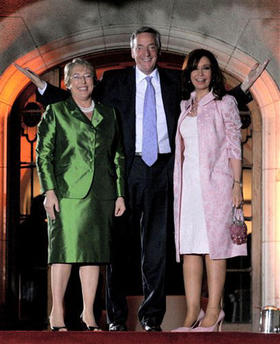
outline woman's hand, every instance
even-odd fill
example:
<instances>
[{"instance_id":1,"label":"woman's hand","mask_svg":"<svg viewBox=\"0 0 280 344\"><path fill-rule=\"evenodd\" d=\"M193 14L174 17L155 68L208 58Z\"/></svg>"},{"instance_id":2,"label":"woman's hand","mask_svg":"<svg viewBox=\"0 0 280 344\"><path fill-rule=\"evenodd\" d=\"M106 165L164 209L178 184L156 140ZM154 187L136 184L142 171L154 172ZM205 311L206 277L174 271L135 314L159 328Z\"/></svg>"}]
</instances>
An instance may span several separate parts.
<instances>
[{"instance_id":1,"label":"woman's hand","mask_svg":"<svg viewBox=\"0 0 280 344\"><path fill-rule=\"evenodd\" d=\"M235 183L233 184L232 197L233 205L236 207L240 207L240 204L241 206L243 200L241 188L241 185L237 183Z\"/></svg>"},{"instance_id":2,"label":"woman's hand","mask_svg":"<svg viewBox=\"0 0 280 344\"><path fill-rule=\"evenodd\" d=\"M124 213L126 209L124 199L123 197L118 197L116 201L115 202L115 213L114 213L116 217L118 217L122 215L124 214L122 213Z\"/></svg>"},{"instance_id":3,"label":"woman's hand","mask_svg":"<svg viewBox=\"0 0 280 344\"><path fill-rule=\"evenodd\" d=\"M266 59L262 64L256 63L250 71L248 75L246 77L241 85L241 89L246 93L249 89L260 76L262 73L266 68L270 60L271 59Z\"/></svg>"},{"instance_id":4,"label":"woman's hand","mask_svg":"<svg viewBox=\"0 0 280 344\"><path fill-rule=\"evenodd\" d=\"M51 220L55 220L56 216L55 215L55 211L58 212L60 211L59 206L58 200L54 190L49 190L47 191L46 192L46 196L44 202L44 206L47 213L47 214Z\"/></svg>"}]
</instances>

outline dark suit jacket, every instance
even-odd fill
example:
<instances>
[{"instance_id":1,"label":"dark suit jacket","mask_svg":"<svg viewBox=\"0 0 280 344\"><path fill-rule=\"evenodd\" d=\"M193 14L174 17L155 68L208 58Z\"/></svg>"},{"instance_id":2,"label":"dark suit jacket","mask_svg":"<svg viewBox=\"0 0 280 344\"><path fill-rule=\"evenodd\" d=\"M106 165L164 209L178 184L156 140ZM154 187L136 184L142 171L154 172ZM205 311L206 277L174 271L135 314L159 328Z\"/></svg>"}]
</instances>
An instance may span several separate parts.
<instances>
[{"instance_id":1,"label":"dark suit jacket","mask_svg":"<svg viewBox=\"0 0 280 344\"><path fill-rule=\"evenodd\" d=\"M120 112L121 126L123 133L124 147L127 165L127 171L129 171L135 155L135 146L136 130L135 125L136 121L135 108L136 83L135 78L135 68L131 67L123 70L114 70L105 72L99 88L97 96L101 99L103 103L113 106ZM177 122L180 112L181 89L180 84L180 79L181 71L164 69L159 68L160 81L162 96L166 117L169 138L172 152L174 152L174 146Z\"/></svg>"}]
</instances>

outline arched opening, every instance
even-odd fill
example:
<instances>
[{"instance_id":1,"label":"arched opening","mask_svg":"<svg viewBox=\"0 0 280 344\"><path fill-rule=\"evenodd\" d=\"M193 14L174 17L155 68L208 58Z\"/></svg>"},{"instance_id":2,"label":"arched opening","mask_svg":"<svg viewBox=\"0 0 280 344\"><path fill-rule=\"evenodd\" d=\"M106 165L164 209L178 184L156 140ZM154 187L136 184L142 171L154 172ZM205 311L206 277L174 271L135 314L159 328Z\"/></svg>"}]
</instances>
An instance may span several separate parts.
<instances>
[{"instance_id":1,"label":"arched opening","mask_svg":"<svg viewBox=\"0 0 280 344\"><path fill-rule=\"evenodd\" d=\"M273 201L273 209L270 214L278 225L280 221L276 213L276 207L279 200L279 185L274 181L271 173L262 177L262 174L268 167L262 163L262 155L268 154L269 150L268 146L272 137L263 129L261 119L271 118L276 122L276 105L279 100L279 90L268 74L266 72L255 85L252 92L257 103L253 104L251 110L254 123L253 134L257 141L253 143L254 150L253 159L254 163L253 180L253 189L254 199L252 211L254 232L253 245L253 270L252 274L253 284L253 308L261 306L261 287L264 283L261 279L261 247L262 243L261 234L263 225L267 225L266 235L276 230L267 221L269 204ZM1 143L0 160L2 168L0 172L0 201L2 211L0 215L2 240L0 249L3 265L1 272L1 303L5 303L7 286L7 268L9 263L6 259L9 238L7 231L7 216L10 212L7 201L9 175L9 171L7 163L8 123L15 100L28 83L25 77L16 71L14 67L10 66L3 75L0 82ZM61 48L46 49L45 55L40 57L33 53L21 58L16 62L24 66L26 61L31 69L41 73L53 66L75 56L83 55L84 51L80 42L79 47L75 44L69 46L60 57ZM253 60L243 54L243 61L231 58L231 63L222 65L228 73L237 79L245 76ZM109 54L107 51L108 60L107 67L119 68L133 62L126 57L130 54L128 50L119 51L119 55L114 64L114 56L118 55L118 51L114 50ZM166 58L165 65L172 68L177 67L173 56L178 55L178 60L182 61L182 51L174 45L174 54L166 52ZM266 186L270 184L276 185L272 200L268 199ZM215 45L217 56L221 55L224 62L223 52L226 48L221 42L220 47ZM59 74L50 72L50 78L58 85L59 83ZM258 308L253 314L253 328L256 329L258 318ZM104 59L101 50L94 57ZM106 62L103 60L103 67L100 67L100 72L106 68ZM279 147L275 146L275 156L279 155ZM265 148L261 151L263 133ZM209 41L208 44L197 44L208 49ZM276 260L278 252L274 250L275 255L271 259ZM172 60L168 61L168 55L173 55ZM261 205L263 200L265 206L262 212ZM263 298L264 300L269 293L265 292ZM262 178L264 180L262 197ZM84 47L89 45L84 41ZM262 224L262 214L265 219ZM52 54L47 53L52 49ZM233 77L231 84L235 82ZM185 45L188 45L186 40ZM164 56L163 52L162 61Z\"/></svg>"}]
</instances>

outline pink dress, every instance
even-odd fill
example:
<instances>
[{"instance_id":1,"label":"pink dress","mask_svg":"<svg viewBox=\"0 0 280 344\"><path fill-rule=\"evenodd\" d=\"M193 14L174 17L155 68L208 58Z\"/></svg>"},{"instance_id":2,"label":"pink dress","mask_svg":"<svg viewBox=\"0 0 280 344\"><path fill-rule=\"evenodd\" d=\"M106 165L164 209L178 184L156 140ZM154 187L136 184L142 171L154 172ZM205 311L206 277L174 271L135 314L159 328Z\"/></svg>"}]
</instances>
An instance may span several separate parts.
<instances>
[{"instance_id":1,"label":"pink dress","mask_svg":"<svg viewBox=\"0 0 280 344\"><path fill-rule=\"evenodd\" d=\"M199 153L197 129L197 117L186 116L180 125L179 132L183 139L185 148L184 153L182 176L182 197L181 208L180 231L180 254L205 254L209 253L208 239L207 234L204 212L200 181L199 164Z\"/></svg>"},{"instance_id":2,"label":"pink dress","mask_svg":"<svg viewBox=\"0 0 280 344\"><path fill-rule=\"evenodd\" d=\"M212 92L210 92L199 101L197 115L197 150L198 162L196 161L197 168L193 167L186 177L187 155L193 155L193 147L189 147L184 137L184 128L181 135L182 124L191 108L191 103L196 93L191 94L191 99L181 102L181 114L179 118L176 139L174 174L174 218L175 232L176 260L180 262L180 256L190 244L182 241L196 240L202 236L203 240L201 251L206 251L208 241L209 254L211 259L223 259L247 254L247 244L237 245L232 242L229 229L231 222L233 174L230 164L230 159L241 159L241 135L240 131L241 123L236 102L232 96L227 95L221 100L216 100ZM185 233L189 221L194 221L193 227L204 215L207 237L205 239L204 225L200 224L202 233L194 236L191 232ZM190 192L186 189L193 186L185 178L194 177L198 178L196 189ZM201 198L199 202L193 202L194 197L198 198L201 193ZM188 214L185 220L184 213ZM198 187L202 190L199 193Z\"/></svg>"}]
</instances>

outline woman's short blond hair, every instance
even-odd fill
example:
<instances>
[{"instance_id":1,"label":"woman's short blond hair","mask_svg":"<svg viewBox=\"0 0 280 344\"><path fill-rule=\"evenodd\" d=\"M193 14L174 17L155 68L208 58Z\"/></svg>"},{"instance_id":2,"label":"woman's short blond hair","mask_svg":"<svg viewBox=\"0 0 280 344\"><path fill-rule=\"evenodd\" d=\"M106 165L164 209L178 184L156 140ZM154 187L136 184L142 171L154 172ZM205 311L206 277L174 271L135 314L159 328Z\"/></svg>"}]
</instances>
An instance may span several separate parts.
<instances>
[{"instance_id":1,"label":"woman's short blond hair","mask_svg":"<svg viewBox=\"0 0 280 344\"><path fill-rule=\"evenodd\" d=\"M75 65L81 65L87 67L93 75L94 84L96 80L96 75L95 68L86 60L82 58L75 58L70 62L65 65L64 70L64 82L67 88L70 88L70 79L72 75L72 71Z\"/></svg>"}]
</instances>

